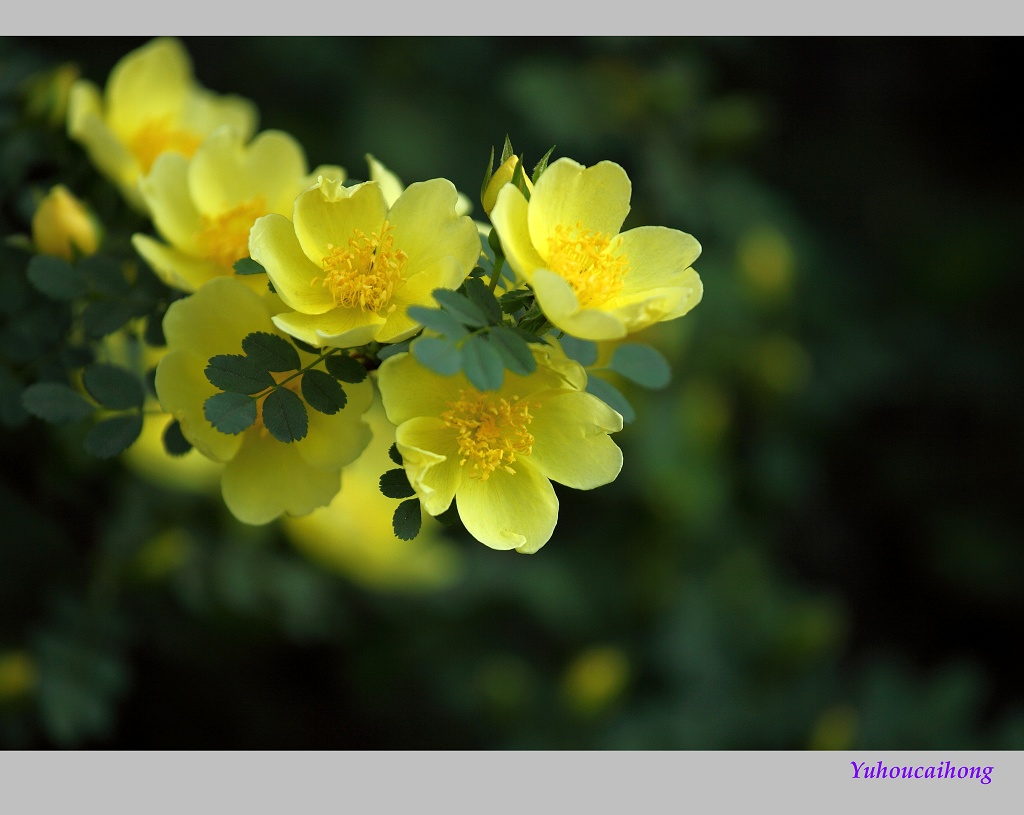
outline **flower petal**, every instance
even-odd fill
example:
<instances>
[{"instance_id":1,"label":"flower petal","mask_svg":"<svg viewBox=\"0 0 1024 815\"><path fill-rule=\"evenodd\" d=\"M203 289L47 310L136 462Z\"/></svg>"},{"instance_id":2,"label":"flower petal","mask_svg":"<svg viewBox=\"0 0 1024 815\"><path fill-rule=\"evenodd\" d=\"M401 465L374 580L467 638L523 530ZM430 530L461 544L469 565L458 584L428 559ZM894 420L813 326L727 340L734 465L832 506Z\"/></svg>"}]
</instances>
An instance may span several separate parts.
<instances>
[{"instance_id":1,"label":"flower petal","mask_svg":"<svg viewBox=\"0 0 1024 815\"><path fill-rule=\"evenodd\" d=\"M628 270L623 280L623 294L627 295L649 289L678 285L701 252L701 246L693 236L678 230L657 226L645 226L632 229L622 233L618 253L628 258Z\"/></svg>"},{"instance_id":2,"label":"flower petal","mask_svg":"<svg viewBox=\"0 0 1024 815\"><path fill-rule=\"evenodd\" d=\"M380 186L372 181L347 188L335 179L324 178L317 186L300 194L295 200L293 221L295 234L302 251L318 270L322 269L323 258L328 252L328 246L345 247L358 231L369 237L373 232L380 232L387 213L387 207Z\"/></svg>"},{"instance_id":3,"label":"flower petal","mask_svg":"<svg viewBox=\"0 0 1024 815\"><path fill-rule=\"evenodd\" d=\"M550 539L557 521L558 500L550 481L528 460L517 460L514 475L502 470L495 470L487 480L464 478L458 489L456 499L459 515L470 534L489 547L501 550L515 549L523 553L534 553Z\"/></svg>"},{"instance_id":4,"label":"flower petal","mask_svg":"<svg viewBox=\"0 0 1024 815\"><path fill-rule=\"evenodd\" d=\"M424 416L408 420L396 428L396 445L402 457L406 473L424 508L430 515L437 515L448 509L456 492L464 482L454 430L444 426L440 418Z\"/></svg>"},{"instance_id":5,"label":"flower petal","mask_svg":"<svg viewBox=\"0 0 1024 815\"><path fill-rule=\"evenodd\" d=\"M431 293L438 288L456 290L465 278L466 274L454 257L446 256L412 277L396 290L390 302L396 309L386 316L386 324L376 338L379 342L386 343L399 342L411 336L420 328L421 324L407 316L407 310L410 305L422 305L436 309L437 305Z\"/></svg>"},{"instance_id":6,"label":"flower petal","mask_svg":"<svg viewBox=\"0 0 1024 815\"><path fill-rule=\"evenodd\" d=\"M657 322L674 319L687 313L699 303L702 298L703 289L701 280L694 269L690 268L681 276L681 280L673 287L658 288L637 292L628 296L619 296L605 307L625 324L629 332L636 332Z\"/></svg>"},{"instance_id":7,"label":"flower petal","mask_svg":"<svg viewBox=\"0 0 1024 815\"><path fill-rule=\"evenodd\" d=\"M176 248L193 255L200 255L197 238L201 228L201 216L195 205L188 185L189 159L177 152L165 152L157 158L148 174L139 180L139 191L144 199L158 233Z\"/></svg>"},{"instance_id":8,"label":"flower petal","mask_svg":"<svg viewBox=\"0 0 1024 815\"><path fill-rule=\"evenodd\" d=\"M373 312L339 307L324 314L309 315L298 312L283 312L273 317L273 322L280 330L314 346L352 347L365 344L374 340L384 323L383 319Z\"/></svg>"},{"instance_id":9,"label":"flower petal","mask_svg":"<svg viewBox=\"0 0 1024 815\"><path fill-rule=\"evenodd\" d=\"M304 515L319 507L328 505L340 489L341 469L327 470L312 466L305 462L294 445L280 442L260 428L246 431L238 453L225 467L222 479L222 494L226 504L234 516L245 523L256 525L268 523L283 514Z\"/></svg>"},{"instance_id":10,"label":"flower petal","mask_svg":"<svg viewBox=\"0 0 1024 815\"><path fill-rule=\"evenodd\" d=\"M128 139L148 121L168 117L176 124L194 81L190 58L182 43L175 38L163 37L152 40L123 58L111 71L106 90L107 120L112 130L123 139Z\"/></svg>"},{"instance_id":11,"label":"flower petal","mask_svg":"<svg viewBox=\"0 0 1024 815\"><path fill-rule=\"evenodd\" d=\"M160 279L173 288L192 293L213 278L226 276L224 267L207 259L193 257L157 241L145 234L138 233L132 236L132 245L148 264ZM261 274L236 278L256 294L266 290L266 280Z\"/></svg>"},{"instance_id":12,"label":"flower petal","mask_svg":"<svg viewBox=\"0 0 1024 815\"><path fill-rule=\"evenodd\" d=\"M301 313L319 315L335 308L333 295L315 279L322 273L322 269L313 263L302 250L296 236L293 224L283 216L273 213L257 219L250 232L249 251L252 259L263 265L278 294L285 304Z\"/></svg>"},{"instance_id":13,"label":"flower petal","mask_svg":"<svg viewBox=\"0 0 1024 815\"><path fill-rule=\"evenodd\" d=\"M596 340L612 339L624 337L627 332L626 326L615 314L599 309L581 307L577 297L569 283L559 275L545 268L539 268L533 274L533 286L537 299L545 316L557 327L570 334L581 339Z\"/></svg>"},{"instance_id":14,"label":"flower petal","mask_svg":"<svg viewBox=\"0 0 1024 815\"><path fill-rule=\"evenodd\" d=\"M529 460L549 479L575 489L592 489L611 482L619 475L623 460L622 452L608 434L622 430L623 418L598 398L587 392L562 392L534 396L540 402L530 426L535 441Z\"/></svg>"},{"instance_id":15,"label":"flower petal","mask_svg":"<svg viewBox=\"0 0 1024 815\"><path fill-rule=\"evenodd\" d=\"M390 208L403 192L405 188L399 177L371 154L367 153L365 157L369 167L369 178L379 184L383 193L387 207Z\"/></svg>"},{"instance_id":16,"label":"flower petal","mask_svg":"<svg viewBox=\"0 0 1024 815\"><path fill-rule=\"evenodd\" d=\"M180 122L183 129L207 136L223 125L227 125L239 132L244 140L248 140L256 130L259 116L257 108L251 100L235 95L220 95L194 84L186 99L180 115Z\"/></svg>"},{"instance_id":17,"label":"flower petal","mask_svg":"<svg viewBox=\"0 0 1024 815\"><path fill-rule=\"evenodd\" d=\"M404 274L408 278L433 265L445 256L453 256L466 276L472 270L482 250L476 226L468 216L458 215L455 210L458 194L453 184L446 179L438 178L409 185L388 212L387 218L392 227L395 247L407 252L408 258Z\"/></svg>"},{"instance_id":18,"label":"flower petal","mask_svg":"<svg viewBox=\"0 0 1024 815\"><path fill-rule=\"evenodd\" d=\"M449 377L443 377L424 367L409 353L400 353L386 359L378 370L378 385L388 419L395 425L401 425L414 417L437 416L448 408L448 402L453 399L461 388L472 388L462 373Z\"/></svg>"},{"instance_id":19,"label":"flower petal","mask_svg":"<svg viewBox=\"0 0 1024 815\"><path fill-rule=\"evenodd\" d=\"M514 185L508 184L499 190L495 205L490 214L491 221L501 241L501 246L508 263L522 281L531 282L534 270L547 264L532 243L528 223L528 203L522 193Z\"/></svg>"}]
</instances>

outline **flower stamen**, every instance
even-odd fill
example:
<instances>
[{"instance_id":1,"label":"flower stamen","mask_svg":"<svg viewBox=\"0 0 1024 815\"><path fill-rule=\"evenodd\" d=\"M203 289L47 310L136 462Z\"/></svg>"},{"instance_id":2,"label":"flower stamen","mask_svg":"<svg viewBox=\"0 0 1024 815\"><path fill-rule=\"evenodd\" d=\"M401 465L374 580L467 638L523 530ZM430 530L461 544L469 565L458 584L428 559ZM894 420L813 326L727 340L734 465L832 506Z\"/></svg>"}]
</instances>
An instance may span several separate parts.
<instances>
[{"instance_id":1,"label":"flower stamen","mask_svg":"<svg viewBox=\"0 0 1024 815\"><path fill-rule=\"evenodd\" d=\"M518 457L532 454L534 439L528 428L533 418L529 408L536 407L520 400L518 396L507 399L461 389L456 400L447 403L448 409L439 415L445 426L456 430L461 466L469 466L469 478L486 481L495 470L499 468L510 474L516 474L512 466Z\"/></svg>"},{"instance_id":2,"label":"flower stamen","mask_svg":"<svg viewBox=\"0 0 1024 815\"><path fill-rule=\"evenodd\" d=\"M267 213L267 203L261 195L256 197L216 216L203 215L201 221L201 230L198 237L199 247L204 256L220 265L230 269L236 261L249 256L248 243L250 229L256 220Z\"/></svg>"},{"instance_id":3,"label":"flower stamen","mask_svg":"<svg viewBox=\"0 0 1024 815\"><path fill-rule=\"evenodd\" d=\"M331 292L335 305L348 308L359 308L366 311L391 313L396 308L390 302L396 290L406 281L403 272L408 257L407 253L394 247L391 225L386 220L380 231L367 236L357 229L345 247L328 244L328 252L323 259L324 276L313 278L312 284L319 282Z\"/></svg>"},{"instance_id":4,"label":"flower stamen","mask_svg":"<svg viewBox=\"0 0 1024 815\"><path fill-rule=\"evenodd\" d=\"M202 142L202 136L189 130L174 128L169 115L148 120L132 136L129 141L129 149L137 158L144 174L148 173L157 157L164 152L171 151L179 153L187 157L192 157Z\"/></svg>"},{"instance_id":5,"label":"flower stamen","mask_svg":"<svg viewBox=\"0 0 1024 815\"><path fill-rule=\"evenodd\" d=\"M628 270L628 258L613 252L619 242L613 243L612 236L584 228L578 221L573 227L557 224L548 240L548 266L568 282L576 294L581 306L586 306L604 303L621 293L624 276Z\"/></svg>"}]
</instances>

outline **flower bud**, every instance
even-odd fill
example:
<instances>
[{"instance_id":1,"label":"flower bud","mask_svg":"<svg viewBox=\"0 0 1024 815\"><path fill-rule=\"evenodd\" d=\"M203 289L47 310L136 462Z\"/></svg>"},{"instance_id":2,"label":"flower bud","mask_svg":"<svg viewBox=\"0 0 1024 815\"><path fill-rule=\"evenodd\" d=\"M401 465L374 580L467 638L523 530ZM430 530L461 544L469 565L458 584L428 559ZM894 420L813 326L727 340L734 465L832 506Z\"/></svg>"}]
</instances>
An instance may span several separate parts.
<instances>
[{"instance_id":1,"label":"flower bud","mask_svg":"<svg viewBox=\"0 0 1024 815\"><path fill-rule=\"evenodd\" d=\"M512 155L493 173L482 196L481 202L485 211L489 215L495 204L499 190L506 184L512 182L516 167L520 161L519 157ZM523 176L527 189L532 193L533 185L528 174L524 168Z\"/></svg>"},{"instance_id":2,"label":"flower bud","mask_svg":"<svg viewBox=\"0 0 1024 815\"><path fill-rule=\"evenodd\" d=\"M34 246L39 253L58 257L71 262L76 254L88 256L96 252L100 243L102 229L98 221L84 204L75 197L62 185L56 185L40 203L32 220L32 237Z\"/></svg>"}]
</instances>

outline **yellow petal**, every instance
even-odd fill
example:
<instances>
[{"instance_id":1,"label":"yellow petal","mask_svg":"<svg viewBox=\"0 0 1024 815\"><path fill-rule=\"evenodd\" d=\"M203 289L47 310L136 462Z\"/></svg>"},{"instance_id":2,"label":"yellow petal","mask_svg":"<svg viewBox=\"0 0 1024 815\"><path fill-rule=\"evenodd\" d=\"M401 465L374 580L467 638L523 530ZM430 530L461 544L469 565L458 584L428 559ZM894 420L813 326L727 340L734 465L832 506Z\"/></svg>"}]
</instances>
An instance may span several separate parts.
<instances>
[{"instance_id":1,"label":"yellow petal","mask_svg":"<svg viewBox=\"0 0 1024 815\"><path fill-rule=\"evenodd\" d=\"M180 114L180 122L183 129L206 136L225 125L237 130L246 141L256 132L258 121L258 110L250 100L236 95L219 95L197 85L193 85Z\"/></svg>"},{"instance_id":2,"label":"yellow petal","mask_svg":"<svg viewBox=\"0 0 1024 815\"><path fill-rule=\"evenodd\" d=\"M157 158L148 174L139 180L139 191L144 200L158 233L175 247L189 254L198 255L197 237L201 228L201 216L195 205L189 187L189 160L178 152L165 152Z\"/></svg>"},{"instance_id":3,"label":"yellow petal","mask_svg":"<svg viewBox=\"0 0 1024 815\"><path fill-rule=\"evenodd\" d=\"M343 385L349 401L342 410L332 415L327 415L311 408L307 411L309 424L307 435L301 440L293 443L301 456L309 465L325 469L338 469L355 461L367 446L371 438L370 426L361 418L370 406L374 394L373 387L368 379L361 383Z\"/></svg>"},{"instance_id":4,"label":"yellow petal","mask_svg":"<svg viewBox=\"0 0 1024 815\"><path fill-rule=\"evenodd\" d=\"M386 359L378 370L378 385L388 419L395 425L400 425L414 417L429 416L438 416L448 408L448 402L457 396L459 389L471 387L462 373L449 377L443 377L419 364L410 353L400 353Z\"/></svg>"},{"instance_id":5,"label":"yellow petal","mask_svg":"<svg viewBox=\"0 0 1024 815\"><path fill-rule=\"evenodd\" d=\"M406 188L396 174L391 171L371 154L367 153L365 157L369 167L369 178L379 184L384 195L386 205L390 208Z\"/></svg>"},{"instance_id":6,"label":"yellow petal","mask_svg":"<svg viewBox=\"0 0 1024 815\"><path fill-rule=\"evenodd\" d=\"M437 306L431 293L436 289L441 288L453 290L458 288L467 275L454 257L446 256L409 279L394 292L391 303L396 309L387 315L386 324L381 330L376 338L379 342L388 343L399 342L409 337L421 328L421 324L408 317L407 310L410 305L421 305L433 308Z\"/></svg>"},{"instance_id":7,"label":"yellow petal","mask_svg":"<svg viewBox=\"0 0 1024 815\"><path fill-rule=\"evenodd\" d=\"M622 166L606 160L587 168L568 158L562 158L550 165L540 177L531 196L528 209L528 224L532 243L542 257L547 257L549 239L557 225L572 227L578 223L588 230L612 236L617 235L630 209L631 184Z\"/></svg>"},{"instance_id":8,"label":"yellow petal","mask_svg":"<svg viewBox=\"0 0 1024 815\"><path fill-rule=\"evenodd\" d=\"M177 123L194 80L190 58L181 42L173 38L157 38L124 57L111 71L106 90L107 120L112 130L123 139L128 139L147 121L169 116Z\"/></svg>"},{"instance_id":9,"label":"yellow petal","mask_svg":"<svg viewBox=\"0 0 1024 815\"><path fill-rule=\"evenodd\" d=\"M629 332L636 332L657 322L674 319L687 313L700 302L703 290L701 280L693 268L686 270L678 284L672 287L658 288L642 291L626 296L621 296L607 304L607 309L625 324Z\"/></svg>"},{"instance_id":10,"label":"yellow petal","mask_svg":"<svg viewBox=\"0 0 1024 815\"><path fill-rule=\"evenodd\" d=\"M366 182L347 189L340 184L324 182L298 196L294 206L294 231L303 252L318 270L322 270L323 257L329 252L328 246L346 247L357 231L369 237L372 233L381 231L387 212L387 208L379 185L374 182Z\"/></svg>"},{"instance_id":11,"label":"yellow petal","mask_svg":"<svg viewBox=\"0 0 1024 815\"><path fill-rule=\"evenodd\" d=\"M462 480L462 470L458 458L459 454L454 431L444 426L441 420L435 417L417 417L400 424L396 431L396 445L402 457L406 473L424 508L430 515L437 515L447 510Z\"/></svg>"},{"instance_id":12,"label":"yellow petal","mask_svg":"<svg viewBox=\"0 0 1024 815\"><path fill-rule=\"evenodd\" d=\"M549 479L576 489L592 489L611 482L619 475L623 461L622 452L608 434L622 430L623 421L621 416L592 394L584 392L553 392L545 397L537 397L541 405L535 411L530 427L534 440L530 461Z\"/></svg>"},{"instance_id":13,"label":"yellow petal","mask_svg":"<svg viewBox=\"0 0 1024 815\"><path fill-rule=\"evenodd\" d=\"M545 316L557 327L575 337L591 340L604 340L624 337L627 332L626 326L616 315L605 310L581 307L575 293L570 285L565 279L548 269L540 268L535 271L533 277L533 285L538 301Z\"/></svg>"},{"instance_id":14,"label":"yellow petal","mask_svg":"<svg viewBox=\"0 0 1024 815\"><path fill-rule=\"evenodd\" d=\"M395 246L408 254L404 275L408 278L432 266L446 256L453 256L463 270L463 278L472 270L481 251L479 236L475 225L470 217L456 214L457 192L451 181L439 178L410 184L386 214L392 227Z\"/></svg>"},{"instance_id":15,"label":"yellow petal","mask_svg":"<svg viewBox=\"0 0 1024 815\"><path fill-rule=\"evenodd\" d=\"M384 324L384 320L373 312L339 307L325 314L309 315L298 312L284 312L274 316L273 321L280 330L309 344L318 347L328 346L345 348L363 345L374 340Z\"/></svg>"},{"instance_id":16,"label":"yellow petal","mask_svg":"<svg viewBox=\"0 0 1024 815\"><path fill-rule=\"evenodd\" d=\"M528 224L528 204L522 193L512 185L506 185L499 190L495 205L490 214L490 219L501 241L502 249L508 263L520 278L531 283L534 270L545 265L545 261L533 245Z\"/></svg>"},{"instance_id":17,"label":"yellow petal","mask_svg":"<svg viewBox=\"0 0 1024 815\"><path fill-rule=\"evenodd\" d=\"M628 260L628 269L623 281L623 295L655 288L679 285L688 270L701 253L701 246L693 236L678 230L657 226L643 226L622 233L619 253L625 255Z\"/></svg>"},{"instance_id":18,"label":"yellow petal","mask_svg":"<svg viewBox=\"0 0 1024 815\"><path fill-rule=\"evenodd\" d=\"M550 481L545 477L527 460L516 461L515 474L496 469L487 480L464 478L455 497L459 514L466 528L475 538L491 548L502 550L515 549L523 553L534 553L550 539L557 521L558 500Z\"/></svg>"},{"instance_id":19,"label":"yellow petal","mask_svg":"<svg viewBox=\"0 0 1024 815\"><path fill-rule=\"evenodd\" d=\"M132 236L132 245L159 278L169 286L182 291L193 292L206 282L215 277L224 275L224 268L208 260L190 256L157 241L145 234L138 233Z\"/></svg>"},{"instance_id":20,"label":"yellow petal","mask_svg":"<svg viewBox=\"0 0 1024 815\"><path fill-rule=\"evenodd\" d=\"M283 216L273 213L257 219L250 232L249 252L252 259L263 265L280 298L291 308L304 314L322 314L335 308L333 295L316 280L322 273L322 269L310 260L302 250L296 237L292 222Z\"/></svg>"},{"instance_id":21,"label":"yellow petal","mask_svg":"<svg viewBox=\"0 0 1024 815\"><path fill-rule=\"evenodd\" d=\"M339 489L341 481L340 469L327 470L307 464L294 445L280 442L260 429L251 429L243 434L244 439L237 453L225 467L222 479L222 494L226 504L234 516L245 523L256 525L268 523L283 514L304 515L319 507L328 505Z\"/></svg>"}]
</instances>

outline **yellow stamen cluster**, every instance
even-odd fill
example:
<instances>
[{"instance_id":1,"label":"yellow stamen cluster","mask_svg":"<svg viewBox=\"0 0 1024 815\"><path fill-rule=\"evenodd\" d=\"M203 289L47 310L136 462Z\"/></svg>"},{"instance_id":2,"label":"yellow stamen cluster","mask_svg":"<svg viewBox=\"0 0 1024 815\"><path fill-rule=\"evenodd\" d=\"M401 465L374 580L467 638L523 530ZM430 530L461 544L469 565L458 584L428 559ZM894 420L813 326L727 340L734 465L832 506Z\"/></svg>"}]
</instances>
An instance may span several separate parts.
<instances>
[{"instance_id":1,"label":"yellow stamen cluster","mask_svg":"<svg viewBox=\"0 0 1024 815\"><path fill-rule=\"evenodd\" d=\"M140 163L143 173L148 173L157 157L164 152L171 151L192 157L202 142L202 136L191 131L173 128L170 117L161 117L149 120L138 130L133 135L129 141L129 147Z\"/></svg>"},{"instance_id":2,"label":"yellow stamen cluster","mask_svg":"<svg viewBox=\"0 0 1024 815\"><path fill-rule=\"evenodd\" d=\"M511 400L462 389L457 400L446 403L449 409L439 415L445 426L456 430L460 456L460 465L470 467L469 477L486 481L498 467L512 475L516 472L511 466L517 455L529 456L535 440L528 428L533 418L528 403L520 401L518 396L513 396Z\"/></svg>"},{"instance_id":3,"label":"yellow stamen cluster","mask_svg":"<svg viewBox=\"0 0 1024 815\"><path fill-rule=\"evenodd\" d=\"M267 203L262 195L215 216L202 215L201 231L198 237L198 245L204 256L224 267L230 269L236 261L249 256L248 243L250 229L255 221L267 213Z\"/></svg>"},{"instance_id":4,"label":"yellow stamen cluster","mask_svg":"<svg viewBox=\"0 0 1024 815\"><path fill-rule=\"evenodd\" d=\"M548 238L548 263L550 268L570 284L582 306L605 303L620 293L623 286L623 279L628 269L628 261L624 256L613 253L611 236L586 229L579 222L570 227L563 224L556 225L553 235Z\"/></svg>"},{"instance_id":5,"label":"yellow stamen cluster","mask_svg":"<svg viewBox=\"0 0 1024 815\"><path fill-rule=\"evenodd\" d=\"M323 257L324 276L315 278L312 283L320 282L330 290L336 306L360 309L377 313L394 311L395 306L389 304L394 292L405 281L403 269L408 256L404 251L395 249L390 225L386 220L380 232L374 232L368 237L358 229L345 247L338 247L328 243L328 253Z\"/></svg>"}]
</instances>

